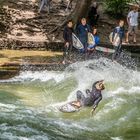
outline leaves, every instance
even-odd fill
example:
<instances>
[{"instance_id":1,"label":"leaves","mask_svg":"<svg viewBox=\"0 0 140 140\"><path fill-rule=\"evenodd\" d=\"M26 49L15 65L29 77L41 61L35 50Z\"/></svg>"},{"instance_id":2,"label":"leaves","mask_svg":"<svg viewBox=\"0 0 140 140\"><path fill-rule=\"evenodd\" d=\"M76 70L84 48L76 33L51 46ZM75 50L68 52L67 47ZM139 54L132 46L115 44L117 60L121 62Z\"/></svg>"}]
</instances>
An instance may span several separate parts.
<instances>
[{"instance_id":1,"label":"leaves","mask_svg":"<svg viewBox=\"0 0 140 140\"><path fill-rule=\"evenodd\" d=\"M132 0L105 0L106 4L106 9L109 14L114 16L117 17L123 16L124 13L126 8L127 8L127 4Z\"/></svg>"}]
</instances>

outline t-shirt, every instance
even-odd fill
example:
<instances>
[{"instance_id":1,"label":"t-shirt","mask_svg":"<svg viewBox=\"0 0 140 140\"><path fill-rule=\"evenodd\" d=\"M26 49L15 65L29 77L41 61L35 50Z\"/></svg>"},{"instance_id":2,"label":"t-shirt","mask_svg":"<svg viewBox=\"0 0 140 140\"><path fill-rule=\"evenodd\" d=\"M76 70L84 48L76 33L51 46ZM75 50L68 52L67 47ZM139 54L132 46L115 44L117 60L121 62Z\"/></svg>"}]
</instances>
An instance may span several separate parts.
<instances>
[{"instance_id":1,"label":"t-shirt","mask_svg":"<svg viewBox=\"0 0 140 140\"><path fill-rule=\"evenodd\" d=\"M131 26L137 26L138 24L138 12L130 11L128 15L129 21Z\"/></svg>"}]
</instances>

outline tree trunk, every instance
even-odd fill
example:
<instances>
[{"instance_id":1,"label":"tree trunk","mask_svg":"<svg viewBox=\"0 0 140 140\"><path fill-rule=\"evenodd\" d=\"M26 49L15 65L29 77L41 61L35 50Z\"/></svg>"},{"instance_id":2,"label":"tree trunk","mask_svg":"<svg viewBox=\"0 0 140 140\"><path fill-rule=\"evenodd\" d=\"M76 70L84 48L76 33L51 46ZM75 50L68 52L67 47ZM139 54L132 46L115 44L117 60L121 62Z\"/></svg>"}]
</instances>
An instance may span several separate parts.
<instances>
[{"instance_id":1,"label":"tree trunk","mask_svg":"<svg viewBox=\"0 0 140 140\"><path fill-rule=\"evenodd\" d=\"M76 6L74 10L71 15L71 17L74 23L77 24L79 22L80 18L88 16L87 15L88 11L91 4L92 0L77 0Z\"/></svg>"},{"instance_id":2,"label":"tree trunk","mask_svg":"<svg viewBox=\"0 0 140 140\"><path fill-rule=\"evenodd\" d=\"M68 20L72 19L73 23L74 22L76 28L77 23L79 22L80 18L88 16L87 15L88 11L91 4L92 0L77 0L77 2L74 10L66 19L63 23L54 29L49 33L51 33L60 29L65 25Z\"/></svg>"}]
</instances>

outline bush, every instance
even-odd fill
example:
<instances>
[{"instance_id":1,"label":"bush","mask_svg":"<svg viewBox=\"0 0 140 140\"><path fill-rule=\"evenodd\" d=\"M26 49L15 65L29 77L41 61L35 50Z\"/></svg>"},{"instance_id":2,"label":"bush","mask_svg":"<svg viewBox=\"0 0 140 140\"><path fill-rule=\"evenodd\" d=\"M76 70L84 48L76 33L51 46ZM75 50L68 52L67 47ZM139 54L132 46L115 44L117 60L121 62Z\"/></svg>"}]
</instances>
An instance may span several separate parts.
<instances>
[{"instance_id":1,"label":"bush","mask_svg":"<svg viewBox=\"0 0 140 140\"><path fill-rule=\"evenodd\" d=\"M105 0L106 6L106 11L111 15L115 17L120 17L121 15L121 18L124 14L127 7L128 9L128 3L133 0Z\"/></svg>"}]
</instances>

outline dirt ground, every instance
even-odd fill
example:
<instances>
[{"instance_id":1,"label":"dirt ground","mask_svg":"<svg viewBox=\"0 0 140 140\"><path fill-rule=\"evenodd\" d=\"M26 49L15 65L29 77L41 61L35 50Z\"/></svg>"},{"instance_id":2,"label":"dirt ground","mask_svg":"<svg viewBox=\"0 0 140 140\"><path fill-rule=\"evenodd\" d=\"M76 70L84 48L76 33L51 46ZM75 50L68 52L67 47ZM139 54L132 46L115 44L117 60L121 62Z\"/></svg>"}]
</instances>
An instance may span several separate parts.
<instances>
[{"instance_id":1,"label":"dirt ground","mask_svg":"<svg viewBox=\"0 0 140 140\"><path fill-rule=\"evenodd\" d=\"M57 26L60 25L71 12L74 8L75 7L75 3L73 3L73 7L71 10L65 11L67 3L67 1L64 2L66 3L61 4L61 0L52 0L51 5L50 13L47 12L47 8L44 8L44 12L43 10L42 13L38 14L39 4L39 0L6 0L3 7L0 11L0 17L1 21L0 24L2 25L0 28L1 32L0 35L3 39L4 36L6 39L10 39L24 41L45 42L54 42L63 41L62 36L63 29L58 32L53 33L49 33ZM103 7L101 3L99 6L99 10L100 18L98 24L98 30L101 40L101 42L107 42L109 41L108 37L113 28L116 26L117 20L114 19L109 16L105 13L105 9ZM140 34L139 32L138 39L140 43Z\"/></svg>"}]
</instances>

